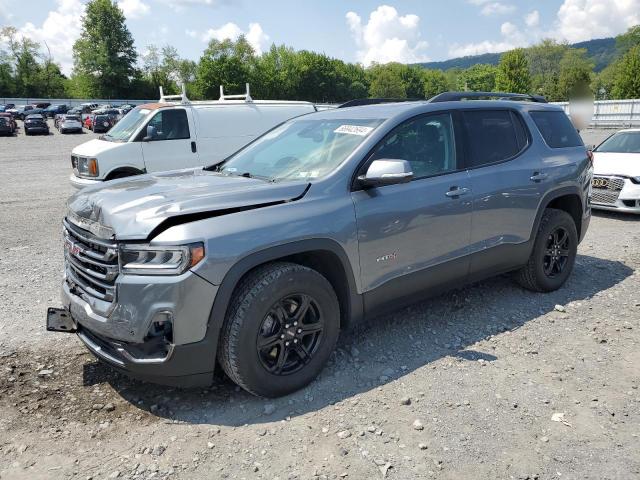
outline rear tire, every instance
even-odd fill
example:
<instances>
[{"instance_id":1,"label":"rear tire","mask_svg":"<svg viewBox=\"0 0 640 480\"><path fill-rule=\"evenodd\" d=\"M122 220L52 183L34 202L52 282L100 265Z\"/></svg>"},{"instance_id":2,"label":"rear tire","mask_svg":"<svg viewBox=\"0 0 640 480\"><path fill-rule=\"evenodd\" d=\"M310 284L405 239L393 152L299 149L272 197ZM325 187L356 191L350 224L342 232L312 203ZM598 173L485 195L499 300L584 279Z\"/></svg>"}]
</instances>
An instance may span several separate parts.
<instances>
[{"instance_id":1,"label":"rear tire","mask_svg":"<svg viewBox=\"0 0 640 480\"><path fill-rule=\"evenodd\" d=\"M329 281L316 271L298 264L278 262L259 267L243 279L233 294L222 329L218 353L218 360L226 374L238 385L252 394L267 397L277 397L291 393L309 384L320 372L331 355L339 335L340 309L336 295Z\"/></svg>"},{"instance_id":2,"label":"rear tire","mask_svg":"<svg viewBox=\"0 0 640 480\"><path fill-rule=\"evenodd\" d=\"M565 211L554 209L546 209L543 214L530 258L525 266L516 273L516 281L525 288L537 292L549 292L557 290L565 283L573 268L577 252L578 238L576 225L572 217Z\"/></svg>"}]
</instances>

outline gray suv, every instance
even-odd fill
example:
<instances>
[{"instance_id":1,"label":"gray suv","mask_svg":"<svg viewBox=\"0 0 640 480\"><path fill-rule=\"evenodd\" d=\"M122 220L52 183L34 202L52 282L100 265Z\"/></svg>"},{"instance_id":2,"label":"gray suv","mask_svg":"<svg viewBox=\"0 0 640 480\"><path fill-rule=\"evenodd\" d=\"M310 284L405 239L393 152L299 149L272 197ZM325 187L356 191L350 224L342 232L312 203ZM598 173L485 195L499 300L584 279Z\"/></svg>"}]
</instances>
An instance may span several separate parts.
<instances>
[{"instance_id":1,"label":"gray suv","mask_svg":"<svg viewBox=\"0 0 640 480\"><path fill-rule=\"evenodd\" d=\"M237 385L256 395L274 397L292 392L313 381L328 360L342 329L380 313L467 283L510 271L526 289L544 293L561 288L573 269L578 244L586 233L590 218L591 159L573 125L558 106L516 99L499 100L406 102L333 109L293 119L273 129L218 165L117 180L82 190L70 198L64 223L65 275L62 284L63 309L49 308L47 319L48 330L74 332L97 358L133 376L155 382L181 386L209 385L217 363Z\"/></svg>"}]
</instances>

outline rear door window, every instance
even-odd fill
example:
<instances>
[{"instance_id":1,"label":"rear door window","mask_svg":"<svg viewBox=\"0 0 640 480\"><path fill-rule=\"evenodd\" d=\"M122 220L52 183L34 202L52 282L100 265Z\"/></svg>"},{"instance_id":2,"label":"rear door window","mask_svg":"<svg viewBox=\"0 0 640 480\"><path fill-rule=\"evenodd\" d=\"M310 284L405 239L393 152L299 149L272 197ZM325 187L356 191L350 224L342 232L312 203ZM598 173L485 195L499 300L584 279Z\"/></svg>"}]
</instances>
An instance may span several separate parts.
<instances>
[{"instance_id":1,"label":"rear door window","mask_svg":"<svg viewBox=\"0 0 640 480\"><path fill-rule=\"evenodd\" d=\"M552 148L559 148L583 146L583 143L577 131L565 113L561 111L532 111L530 114L548 146Z\"/></svg>"},{"instance_id":2,"label":"rear door window","mask_svg":"<svg viewBox=\"0 0 640 480\"><path fill-rule=\"evenodd\" d=\"M468 110L462 112L462 120L466 131L468 143L468 163L470 168L502 162L518 155L528 144L528 136L524 126L518 115L508 110Z\"/></svg>"}]
</instances>

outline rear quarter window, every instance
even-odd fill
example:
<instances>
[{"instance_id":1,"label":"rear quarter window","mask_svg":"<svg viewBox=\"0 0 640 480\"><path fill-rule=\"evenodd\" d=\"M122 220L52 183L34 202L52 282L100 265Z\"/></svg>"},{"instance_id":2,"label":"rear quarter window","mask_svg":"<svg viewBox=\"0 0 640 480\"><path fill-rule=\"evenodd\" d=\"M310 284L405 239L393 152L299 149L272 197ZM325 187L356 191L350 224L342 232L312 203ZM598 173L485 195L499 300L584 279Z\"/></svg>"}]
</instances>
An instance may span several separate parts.
<instances>
[{"instance_id":1,"label":"rear quarter window","mask_svg":"<svg viewBox=\"0 0 640 480\"><path fill-rule=\"evenodd\" d=\"M583 146L582 140L578 132L564 112L560 111L533 111L529 113L548 146L552 148L561 148Z\"/></svg>"},{"instance_id":2,"label":"rear quarter window","mask_svg":"<svg viewBox=\"0 0 640 480\"><path fill-rule=\"evenodd\" d=\"M528 135L518 115L509 110L489 110L475 109L462 112L462 117L468 141L469 155L468 162L470 167L478 167L506 161L518 155L528 145Z\"/></svg>"}]
</instances>

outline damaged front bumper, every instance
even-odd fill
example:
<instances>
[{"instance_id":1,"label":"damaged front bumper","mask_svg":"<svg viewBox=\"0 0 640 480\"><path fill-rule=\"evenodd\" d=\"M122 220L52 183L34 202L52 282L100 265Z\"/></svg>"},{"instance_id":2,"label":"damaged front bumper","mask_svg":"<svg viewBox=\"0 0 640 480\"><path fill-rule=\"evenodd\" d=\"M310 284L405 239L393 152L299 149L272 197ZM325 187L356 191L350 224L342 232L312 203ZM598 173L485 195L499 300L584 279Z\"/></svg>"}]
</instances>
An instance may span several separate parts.
<instances>
[{"instance_id":1,"label":"damaged front bumper","mask_svg":"<svg viewBox=\"0 0 640 480\"><path fill-rule=\"evenodd\" d=\"M218 288L191 272L179 276L153 279L131 276L120 276L117 283L117 301L107 313L97 312L68 281L63 281L62 296L63 308L49 308L47 312L47 330L62 332L75 333L94 356L133 377L156 383L178 386L202 386L211 384L215 362L215 345L211 345L206 335L212 306Z\"/></svg>"}]
</instances>

